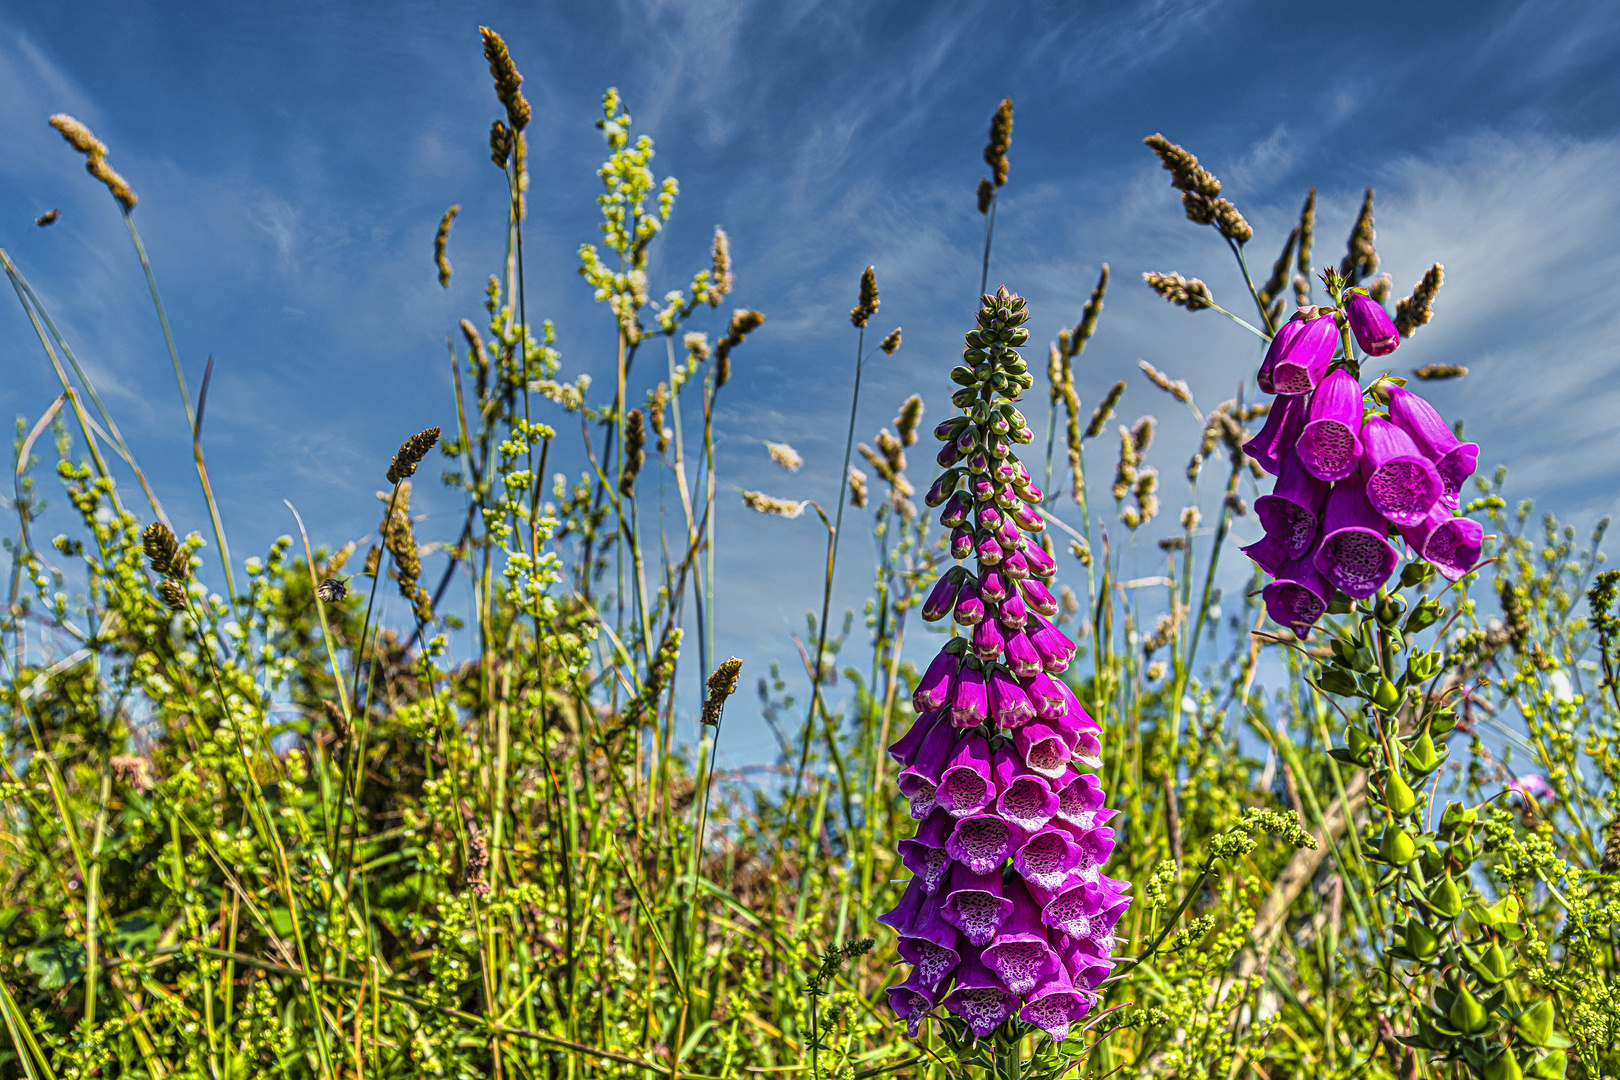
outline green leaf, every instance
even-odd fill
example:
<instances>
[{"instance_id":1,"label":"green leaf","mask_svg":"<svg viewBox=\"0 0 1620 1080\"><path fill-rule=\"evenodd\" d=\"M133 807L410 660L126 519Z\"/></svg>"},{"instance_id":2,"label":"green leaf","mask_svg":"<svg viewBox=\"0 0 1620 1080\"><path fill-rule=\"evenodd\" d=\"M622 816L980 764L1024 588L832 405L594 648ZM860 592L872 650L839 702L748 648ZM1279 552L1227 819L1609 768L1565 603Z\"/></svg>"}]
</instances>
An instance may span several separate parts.
<instances>
[{"instance_id":1,"label":"green leaf","mask_svg":"<svg viewBox=\"0 0 1620 1080\"><path fill-rule=\"evenodd\" d=\"M1562 1050L1554 1050L1531 1063L1524 1075L1535 1080L1561 1080L1565 1075L1567 1067L1567 1058Z\"/></svg>"},{"instance_id":2,"label":"green leaf","mask_svg":"<svg viewBox=\"0 0 1620 1080\"><path fill-rule=\"evenodd\" d=\"M45 990L57 990L79 981L83 975L87 953L82 944L63 938L27 951L25 955L25 964L38 978L38 985Z\"/></svg>"},{"instance_id":3,"label":"green leaf","mask_svg":"<svg viewBox=\"0 0 1620 1080\"><path fill-rule=\"evenodd\" d=\"M1514 1029L1521 1038L1533 1045L1540 1047L1548 1047L1553 1028L1555 1013L1551 999L1543 999L1522 1012L1514 1019Z\"/></svg>"}]
</instances>

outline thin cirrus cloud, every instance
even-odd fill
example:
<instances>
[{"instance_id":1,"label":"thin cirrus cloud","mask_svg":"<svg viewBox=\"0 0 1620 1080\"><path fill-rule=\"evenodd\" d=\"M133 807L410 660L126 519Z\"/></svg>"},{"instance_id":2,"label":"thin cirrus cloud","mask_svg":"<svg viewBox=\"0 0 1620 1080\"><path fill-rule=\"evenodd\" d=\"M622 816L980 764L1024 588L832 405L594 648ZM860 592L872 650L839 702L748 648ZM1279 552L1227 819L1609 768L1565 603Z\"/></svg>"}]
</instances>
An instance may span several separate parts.
<instances>
[{"instance_id":1,"label":"thin cirrus cloud","mask_svg":"<svg viewBox=\"0 0 1620 1080\"><path fill-rule=\"evenodd\" d=\"M742 509L735 487L830 503L837 494L856 340L846 318L863 266L876 264L884 301L873 330L904 326L905 345L866 366L856 437L869 442L910 393L922 392L932 425L949 409L944 381L977 294L984 221L972 207L988 117L1003 95L1017 102L1011 181L1000 208L991 277L1031 297L1033 358L1077 314L1104 260L1114 272L1105 314L1077 374L1087 410L1115 379L1129 380L1121 421L1152 412L1164 420L1150 457L1163 474L1166 521L1189 495L1180 476L1197 434L1180 406L1141 378L1138 357L1188 382L1206 410L1251 378L1258 342L1216 315L1170 308L1139 283L1144 269L1200 276L1231 309L1242 311L1243 280L1213 231L1190 224L1141 137L1158 130L1200 154L1256 228L1249 261L1263 275L1313 183L1320 193L1317 262L1337 261L1365 185L1377 188L1379 250L1400 296L1434 260L1448 268L1435 319L1393 357L1397 372L1431 361L1467 364L1475 374L1431 392L1510 473L1510 496L1530 496L1584 524L1615 509L1615 336L1620 144L1605 94L1616 89L1613 5L1541 2L1454 5L1418 27L1404 4L1323 10L1308 31L1264 4L1145 0L1135 4L811 3L789 8L753 0L701 5L626 1L613 6L226 9L206 23L154 4L121 4L117 20L85 24L46 4L14 4L0 25L0 233L76 345L179 521L206 533L166 353L116 210L44 120L64 110L90 123L143 200L136 212L164 289L194 394L207 355L218 357L205 439L238 558L290 528L281 498L297 503L319 538L336 544L374 528L380 465L409 432L446 420L452 396L444 334L479 309L483 277L500 262L502 192L483 139L495 111L475 36L480 21L506 34L536 105L527 245L530 318L554 318L566 377L610 372L612 325L575 274L574 248L596 237L597 100L605 86L619 85L638 128L658 139L657 174L681 178L682 200L653 260L655 296L703 267L713 224L731 232L740 278L735 303L767 312L720 400L719 650L740 655L754 675L776 659L792 674L805 609L818 605L825 534L814 516L767 520ZM11 345L0 405L34 419L59 391L19 311L0 310L0 332ZM847 523L835 607L858 609L869 584L868 536ZM451 242L452 290L439 290L428 254L440 213L462 204ZM763 724L729 725L725 752L742 761L772 752ZM420 483L425 536L454 528L454 499ZM1109 505L1095 505L1129 564L1157 566L1156 545L1124 539ZM806 467L790 477L768 462L764 435L803 452ZM1093 479L1111 473L1113 445L1105 436L1088 453ZM933 470L927 442L912 450L912 479L922 488ZM1026 404L1043 449L1047 402L1039 386ZM663 361L638 361L635 393L659 379ZM59 225L33 231L31 218L58 205ZM1226 587L1242 589L1242 566L1228 560ZM846 658L867 648L858 620Z\"/></svg>"}]
</instances>

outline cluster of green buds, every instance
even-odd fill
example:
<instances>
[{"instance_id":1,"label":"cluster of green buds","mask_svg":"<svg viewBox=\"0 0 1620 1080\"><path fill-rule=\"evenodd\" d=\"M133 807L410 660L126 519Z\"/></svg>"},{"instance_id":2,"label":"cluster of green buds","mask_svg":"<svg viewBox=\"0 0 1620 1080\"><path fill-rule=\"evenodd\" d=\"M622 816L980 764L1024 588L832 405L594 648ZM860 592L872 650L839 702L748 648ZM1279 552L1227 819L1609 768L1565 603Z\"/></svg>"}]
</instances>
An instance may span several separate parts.
<instances>
[{"instance_id":1,"label":"cluster of green buds","mask_svg":"<svg viewBox=\"0 0 1620 1080\"><path fill-rule=\"evenodd\" d=\"M970 411L971 422L981 424L992 423L990 400L993 394L1014 398L1033 386L1034 380L1027 362L1016 350L1029 340L1027 302L1021 296L1011 295L1001 288L996 296L986 296L977 317L978 329L967 333L962 363L951 370L950 378L963 388L952 396L953 405ZM1003 423L993 425L1016 442L1025 443L1032 441L1034 435L1016 409L1002 406Z\"/></svg>"},{"instance_id":2,"label":"cluster of green buds","mask_svg":"<svg viewBox=\"0 0 1620 1080\"><path fill-rule=\"evenodd\" d=\"M1491 904L1475 885L1471 871L1486 850L1479 810L1448 802L1433 823L1429 780L1448 762L1447 735L1458 725L1453 700L1465 690L1459 686L1438 694L1432 684L1448 666L1441 651L1414 643L1416 635L1442 621L1449 613L1436 599L1423 595L1409 605L1396 589L1353 605L1340 598L1336 607L1355 618L1329 641L1331 657L1323 660L1315 682L1324 693L1365 702L1362 723L1351 722L1344 731L1345 746L1329 751L1337 760L1370 770L1369 796L1377 811L1362 840L1365 857L1383 870L1377 888L1388 891L1398 911L1388 956L1409 966L1415 982L1430 987L1428 1000L1414 1008L1414 1029L1399 1040L1487 1080L1564 1077L1568 1040L1553 1031L1554 1010L1550 999L1529 1000L1516 974L1515 942L1523 936L1517 901L1509 894ZM1430 564L1415 560L1402 569L1400 587L1415 590L1434 579Z\"/></svg>"}]
</instances>

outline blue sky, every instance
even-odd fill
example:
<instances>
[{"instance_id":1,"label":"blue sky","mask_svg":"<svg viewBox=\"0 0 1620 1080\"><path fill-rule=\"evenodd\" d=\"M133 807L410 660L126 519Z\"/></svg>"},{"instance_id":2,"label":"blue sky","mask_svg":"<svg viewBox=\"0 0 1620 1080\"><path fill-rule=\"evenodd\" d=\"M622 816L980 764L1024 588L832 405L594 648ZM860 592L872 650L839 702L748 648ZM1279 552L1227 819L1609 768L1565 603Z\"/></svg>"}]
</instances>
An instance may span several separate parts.
<instances>
[{"instance_id":1,"label":"blue sky","mask_svg":"<svg viewBox=\"0 0 1620 1080\"><path fill-rule=\"evenodd\" d=\"M319 542L339 543L374 527L382 469L404 435L453 417L443 337L459 317L478 315L482 280L498 264L503 191L484 141L497 111L477 42L480 22L506 35L535 109L528 251L530 321L555 320L565 376L612 371L612 326L575 272L574 248L595 238L600 92L614 84L683 194L652 265L655 296L690 279L718 222L731 233L740 281L734 302L766 311L769 322L742 350L720 409L722 483L826 500L836 485L854 342L846 319L862 266L876 264L884 298L877 326L906 328L900 355L869 366L858 433L868 441L908 393L922 391L934 421L948 410L944 381L976 294L982 222L972 202L989 115L1003 95L1017 103L1010 184L1003 195L991 278L1031 297L1036 365L1058 327L1074 320L1103 260L1115 273L1101 327L1078 372L1087 409L1114 379L1131 379L1123 418L1154 412L1166 421L1151 456L1166 477L1167 522L1184 499L1178 477L1196 432L1134 368L1140 356L1189 383L1206 407L1228 396L1255 363L1253 341L1218 317L1170 309L1138 283L1143 269L1198 275L1236 309L1242 282L1213 232L1190 225L1141 137L1159 130L1198 153L1257 230L1250 261L1264 272L1311 185L1320 187L1318 262L1337 258L1365 185L1378 189L1378 248L1401 296L1433 260L1448 268L1435 320L1396 355L1397 368L1435 361L1467 364L1474 374L1432 394L1483 446L1482 460L1511 466L1511 490L1586 525L1618 504L1620 271L1620 4L1601 2L1309 5L1161 0L1043 4L725 3L540 4L6 5L0 23L0 236L78 349L181 528L203 528L176 391L139 273L113 203L44 121L63 110L91 125L142 199L137 211L194 391L207 355L217 356L205 440L238 560L292 527L281 500L298 503ZM819 595L819 524L753 518L731 495L721 518L720 650L743 656L748 677L793 654L789 639ZM59 391L17 306L0 304L0 409L36 419ZM440 213L461 203L450 254L458 272L448 295L435 282L430 244ZM850 541L838 598L856 604L869 577L865 542ZM726 750L739 761L769 750L764 726L750 717L732 727ZM760 445L767 436L793 443L808 463L795 477L774 470ZM453 501L421 483L420 503L449 532ZM36 231L30 219L55 206L61 223Z\"/></svg>"}]
</instances>

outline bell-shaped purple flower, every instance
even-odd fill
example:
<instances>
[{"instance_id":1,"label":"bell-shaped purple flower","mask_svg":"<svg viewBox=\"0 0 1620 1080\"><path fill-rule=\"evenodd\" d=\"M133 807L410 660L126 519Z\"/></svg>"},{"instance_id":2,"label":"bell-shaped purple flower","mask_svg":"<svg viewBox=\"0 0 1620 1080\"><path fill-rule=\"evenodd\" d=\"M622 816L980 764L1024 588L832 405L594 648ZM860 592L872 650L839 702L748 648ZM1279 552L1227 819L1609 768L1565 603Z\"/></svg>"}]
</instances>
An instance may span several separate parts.
<instances>
[{"instance_id":1,"label":"bell-shaped purple flower","mask_svg":"<svg viewBox=\"0 0 1620 1080\"><path fill-rule=\"evenodd\" d=\"M1024 539L1015 520L1009 515L993 530L992 534L1002 549L1004 558L1007 553L1020 549L1025 543Z\"/></svg>"},{"instance_id":2,"label":"bell-shaped purple flower","mask_svg":"<svg viewBox=\"0 0 1620 1080\"><path fill-rule=\"evenodd\" d=\"M1320 480L1331 482L1343 479L1353 472L1362 452L1361 432L1363 412L1363 394L1358 382L1347 370L1340 368L1327 375L1312 397L1308 420L1295 445L1295 449L1306 469Z\"/></svg>"},{"instance_id":3,"label":"bell-shaped purple flower","mask_svg":"<svg viewBox=\"0 0 1620 1080\"><path fill-rule=\"evenodd\" d=\"M973 503L971 493L964 491L957 491L949 499L941 512L939 520L942 526L949 528L955 528L961 526L966 522Z\"/></svg>"},{"instance_id":4,"label":"bell-shaped purple flower","mask_svg":"<svg viewBox=\"0 0 1620 1080\"><path fill-rule=\"evenodd\" d=\"M1307 422L1310 403L1305 395L1283 395L1274 399L1261 431L1243 446L1243 451L1271 475L1278 475L1281 462L1294 448Z\"/></svg>"},{"instance_id":5,"label":"bell-shaped purple flower","mask_svg":"<svg viewBox=\"0 0 1620 1080\"><path fill-rule=\"evenodd\" d=\"M951 708L951 723L958 728L970 728L982 723L990 714L984 672L975 662L963 664L957 678Z\"/></svg>"},{"instance_id":6,"label":"bell-shaped purple flower","mask_svg":"<svg viewBox=\"0 0 1620 1080\"><path fill-rule=\"evenodd\" d=\"M986 618L973 627L972 640L973 652L983 661L992 662L998 659L1005 646L1005 637L1001 626L996 619Z\"/></svg>"},{"instance_id":7,"label":"bell-shaped purple flower","mask_svg":"<svg viewBox=\"0 0 1620 1080\"><path fill-rule=\"evenodd\" d=\"M991 712L998 726L1009 729L1019 729L1035 716L1035 710L1017 680L1007 671L998 667L986 678Z\"/></svg>"},{"instance_id":8,"label":"bell-shaped purple flower","mask_svg":"<svg viewBox=\"0 0 1620 1080\"><path fill-rule=\"evenodd\" d=\"M1056 816L1077 828L1088 829L1099 823L1104 810L1104 796L1099 779L1093 774L1076 774L1065 778L1058 790L1059 808Z\"/></svg>"},{"instance_id":9,"label":"bell-shaped purple flower","mask_svg":"<svg viewBox=\"0 0 1620 1080\"><path fill-rule=\"evenodd\" d=\"M1026 881L1049 890L1058 890L1079 870L1085 861L1084 852L1071 833L1057 824L1051 824L1030 837L1014 854L1013 867Z\"/></svg>"},{"instance_id":10,"label":"bell-shaped purple flower","mask_svg":"<svg viewBox=\"0 0 1620 1080\"><path fill-rule=\"evenodd\" d=\"M1362 350L1370 356L1379 357L1392 353L1400 344L1400 335L1394 323L1381 304L1358 291L1352 291L1345 298L1344 304L1346 317L1350 328Z\"/></svg>"},{"instance_id":11,"label":"bell-shaped purple flower","mask_svg":"<svg viewBox=\"0 0 1620 1080\"><path fill-rule=\"evenodd\" d=\"M913 696L913 708L919 715L943 708L950 703L955 682L960 665L959 651L946 647L937 655L919 681Z\"/></svg>"},{"instance_id":12,"label":"bell-shaped purple flower","mask_svg":"<svg viewBox=\"0 0 1620 1080\"><path fill-rule=\"evenodd\" d=\"M1049 618L1058 614L1060 604L1044 583L1038 580L1027 579L1019 584L1025 603L1029 609Z\"/></svg>"},{"instance_id":13,"label":"bell-shaped purple flower","mask_svg":"<svg viewBox=\"0 0 1620 1080\"><path fill-rule=\"evenodd\" d=\"M948 724L942 711L921 711L907 733L889 747L888 752L893 760L903 769L909 768L916 759L934 727L941 722Z\"/></svg>"},{"instance_id":14,"label":"bell-shaped purple flower","mask_svg":"<svg viewBox=\"0 0 1620 1080\"><path fill-rule=\"evenodd\" d=\"M982 566L994 566L1001 562L1004 552L994 533L987 530L981 530L975 537L975 549L977 557Z\"/></svg>"},{"instance_id":15,"label":"bell-shaped purple flower","mask_svg":"<svg viewBox=\"0 0 1620 1080\"><path fill-rule=\"evenodd\" d=\"M1115 894L1095 883L1081 881L1072 884L1055 895L1044 905L1042 919L1045 924L1071 937L1089 937L1105 909L1117 900Z\"/></svg>"},{"instance_id":16,"label":"bell-shaped purple flower","mask_svg":"<svg viewBox=\"0 0 1620 1080\"><path fill-rule=\"evenodd\" d=\"M1306 320L1299 312L1294 317L1283 323L1274 334L1258 370L1256 378L1256 384L1262 392L1273 396L1277 393L1273 379L1273 373L1278 357L1291 346L1293 342L1305 328Z\"/></svg>"},{"instance_id":17,"label":"bell-shaped purple flower","mask_svg":"<svg viewBox=\"0 0 1620 1080\"><path fill-rule=\"evenodd\" d=\"M1392 383L1385 383L1390 401L1389 419L1409 436L1420 451L1433 463L1444 485L1445 496L1454 501L1460 499L1462 485L1476 471L1479 448L1476 443L1462 443L1435 408L1419 395Z\"/></svg>"},{"instance_id":18,"label":"bell-shaped purple flower","mask_svg":"<svg viewBox=\"0 0 1620 1080\"><path fill-rule=\"evenodd\" d=\"M1004 519L1001 510L992 504L983 504L976 509L976 519L977 527L984 530L994 530L1000 527Z\"/></svg>"},{"instance_id":19,"label":"bell-shaped purple flower","mask_svg":"<svg viewBox=\"0 0 1620 1080\"><path fill-rule=\"evenodd\" d=\"M1323 378L1339 342L1339 330L1332 313L1305 320L1297 333L1286 339L1273 360L1269 349L1267 361L1271 361L1269 373L1274 394L1283 395L1303 394L1312 390Z\"/></svg>"},{"instance_id":20,"label":"bell-shaped purple flower","mask_svg":"<svg viewBox=\"0 0 1620 1080\"><path fill-rule=\"evenodd\" d=\"M1401 526L1400 532L1414 552L1435 567L1449 581L1458 581L1477 565L1482 554L1483 527L1477 522L1465 517L1455 517L1442 500L1431 512L1427 518L1416 526Z\"/></svg>"},{"instance_id":21,"label":"bell-shaped purple flower","mask_svg":"<svg viewBox=\"0 0 1620 1080\"><path fill-rule=\"evenodd\" d=\"M934 809L937 801L937 791L945 770L954 755L959 732L950 724L936 723L929 732L911 764L898 775L897 783L902 795L909 800L913 819L922 820Z\"/></svg>"},{"instance_id":22,"label":"bell-shaped purple flower","mask_svg":"<svg viewBox=\"0 0 1620 1080\"><path fill-rule=\"evenodd\" d=\"M1012 517L1020 529L1026 532L1035 533L1045 531L1046 525L1044 517L1034 506L1020 501L1018 505L1012 509Z\"/></svg>"},{"instance_id":23,"label":"bell-shaped purple flower","mask_svg":"<svg viewBox=\"0 0 1620 1080\"><path fill-rule=\"evenodd\" d=\"M1396 525L1416 525L1426 518L1444 492L1444 485L1435 467L1401 428L1380 416L1374 416L1366 421L1361 434L1365 450L1362 472L1366 480L1366 494L1374 508Z\"/></svg>"},{"instance_id":24,"label":"bell-shaped purple flower","mask_svg":"<svg viewBox=\"0 0 1620 1080\"><path fill-rule=\"evenodd\" d=\"M1061 968L1061 961L1048 940L1048 931L1040 920L1040 909L1022 883L1016 879L1007 886L1008 897L1011 901L1011 913L982 953L983 961L1000 979L1006 988L1019 995L1026 994L1046 977Z\"/></svg>"},{"instance_id":25,"label":"bell-shaped purple flower","mask_svg":"<svg viewBox=\"0 0 1620 1080\"><path fill-rule=\"evenodd\" d=\"M922 608L922 616L925 621L938 621L951 613L956 603L957 596L964 583L972 579L972 575L963 567L957 566L950 569L935 583Z\"/></svg>"},{"instance_id":26,"label":"bell-shaped purple flower","mask_svg":"<svg viewBox=\"0 0 1620 1080\"><path fill-rule=\"evenodd\" d=\"M900 923L899 916L909 905L902 899L901 906L880 920L895 928L899 935L898 950L903 959L912 964L921 984L928 987L938 986L960 962L961 952L958 932L941 918L938 904L925 900L920 888L913 883L908 889L907 896L916 895L918 900L909 909L911 914Z\"/></svg>"},{"instance_id":27,"label":"bell-shaped purple flower","mask_svg":"<svg viewBox=\"0 0 1620 1080\"><path fill-rule=\"evenodd\" d=\"M1038 774L1053 779L1063 775L1072 756L1070 743L1064 732L1055 726L1056 722L1036 719L1028 723L1013 733L1014 746L1027 767Z\"/></svg>"},{"instance_id":28,"label":"bell-shaped purple flower","mask_svg":"<svg viewBox=\"0 0 1620 1080\"><path fill-rule=\"evenodd\" d=\"M1073 1024L1081 1020L1091 1008L1091 997L1075 987L1064 965L1060 963L1055 971L1042 980L1025 995L1025 1003L1019 1013L1019 1019L1039 1029L1057 1042L1067 1039Z\"/></svg>"},{"instance_id":29,"label":"bell-shaped purple flower","mask_svg":"<svg viewBox=\"0 0 1620 1080\"><path fill-rule=\"evenodd\" d=\"M1114 945L1110 931L1108 944L1102 947L1090 937L1080 938L1064 937L1054 944L1076 990L1093 991L1107 978L1113 966L1110 956Z\"/></svg>"},{"instance_id":30,"label":"bell-shaped purple flower","mask_svg":"<svg viewBox=\"0 0 1620 1080\"><path fill-rule=\"evenodd\" d=\"M1288 559L1298 559L1310 550L1316 537L1329 488L1327 483L1318 479L1307 470L1297 453L1291 452L1284 457L1272 492L1256 499L1254 506L1255 513L1268 537L1277 537Z\"/></svg>"},{"instance_id":31,"label":"bell-shaped purple flower","mask_svg":"<svg viewBox=\"0 0 1620 1080\"><path fill-rule=\"evenodd\" d=\"M1067 707L1068 697L1065 692L1067 688L1059 681L1046 674L1043 669L1027 679L1024 684L1026 692L1041 719L1051 720L1062 716Z\"/></svg>"},{"instance_id":32,"label":"bell-shaped purple flower","mask_svg":"<svg viewBox=\"0 0 1620 1080\"><path fill-rule=\"evenodd\" d=\"M885 913L878 915L876 921L892 928L898 933L904 933L907 928L917 918L927 894L920 882L913 880L907 883L907 887L896 907Z\"/></svg>"},{"instance_id":33,"label":"bell-shaped purple flower","mask_svg":"<svg viewBox=\"0 0 1620 1080\"><path fill-rule=\"evenodd\" d=\"M1308 556L1285 564L1279 568L1274 577L1262 590L1262 598L1268 614L1274 622L1289 628L1300 638L1308 637L1309 629L1325 612L1333 593L1332 579L1319 569L1320 564Z\"/></svg>"},{"instance_id":34,"label":"bell-shaped purple flower","mask_svg":"<svg viewBox=\"0 0 1620 1080\"><path fill-rule=\"evenodd\" d=\"M952 869L941 911L941 917L957 928L973 946L983 946L990 942L1013 911L1013 901L1004 895L1000 868L982 874L976 873L959 862Z\"/></svg>"},{"instance_id":35,"label":"bell-shaped purple flower","mask_svg":"<svg viewBox=\"0 0 1620 1080\"><path fill-rule=\"evenodd\" d=\"M909 1038L917 1038L921 1021L936 1004L935 993L923 985L918 971L914 969L904 982L887 989L888 1005L905 1024Z\"/></svg>"},{"instance_id":36,"label":"bell-shaped purple flower","mask_svg":"<svg viewBox=\"0 0 1620 1080\"><path fill-rule=\"evenodd\" d=\"M989 744L983 735L974 733L958 741L953 756L942 774L935 797L936 806L959 818L976 814L990 804L996 794L991 771Z\"/></svg>"},{"instance_id":37,"label":"bell-shaped purple flower","mask_svg":"<svg viewBox=\"0 0 1620 1080\"><path fill-rule=\"evenodd\" d=\"M1021 631L1014 631L1007 636L1005 654L1005 661L1014 674L1021 680L1026 680L1044 671L1040 657L1034 648L1027 635ZM1026 685L1026 696L1029 691ZM1040 707L1035 706L1038 712Z\"/></svg>"},{"instance_id":38,"label":"bell-shaped purple flower","mask_svg":"<svg viewBox=\"0 0 1620 1080\"><path fill-rule=\"evenodd\" d=\"M975 502L982 503L990 501L995 496L996 484L988 475L979 475L969 478L968 491Z\"/></svg>"},{"instance_id":39,"label":"bell-shaped purple flower","mask_svg":"<svg viewBox=\"0 0 1620 1080\"><path fill-rule=\"evenodd\" d=\"M1245 555L1254 562L1269 576L1274 577L1281 573L1284 566L1293 560L1289 553L1287 543L1277 535L1267 532L1261 539L1253 544L1239 548Z\"/></svg>"},{"instance_id":40,"label":"bell-shaped purple flower","mask_svg":"<svg viewBox=\"0 0 1620 1080\"><path fill-rule=\"evenodd\" d=\"M920 824L914 836L900 841L896 847L902 862L927 895L934 896L953 865L945 849L946 840L956 820L942 808L935 808Z\"/></svg>"},{"instance_id":41,"label":"bell-shaped purple flower","mask_svg":"<svg viewBox=\"0 0 1620 1080\"><path fill-rule=\"evenodd\" d=\"M967 866L976 873L987 873L999 867L1023 841L1024 834L1016 826L1001 818L991 814L980 814L958 820L946 842L946 853L954 860Z\"/></svg>"},{"instance_id":42,"label":"bell-shaped purple flower","mask_svg":"<svg viewBox=\"0 0 1620 1080\"><path fill-rule=\"evenodd\" d=\"M1017 463L1009 459L1003 459L995 463L992 469L992 474L996 480L1002 487L997 491L996 498L998 504L1008 508L1016 497L1015 491L1011 486L1018 478Z\"/></svg>"},{"instance_id":43,"label":"bell-shaped purple flower","mask_svg":"<svg viewBox=\"0 0 1620 1080\"><path fill-rule=\"evenodd\" d=\"M974 531L966 525L958 525L952 531L949 542L951 554L954 559L963 560L970 558L974 550Z\"/></svg>"},{"instance_id":44,"label":"bell-shaped purple flower","mask_svg":"<svg viewBox=\"0 0 1620 1080\"><path fill-rule=\"evenodd\" d=\"M1015 481L1015 492L1022 501L1035 505L1040 505L1044 500L1044 493L1040 487L1031 482L1025 482ZM1027 473L1027 469L1025 469L1020 462L1020 470Z\"/></svg>"},{"instance_id":45,"label":"bell-shaped purple flower","mask_svg":"<svg viewBox=\"0 0 1620 1080\"><path fill-rule=\"evenodd\" d=\"M1021 629L1027 626L1029 621L1028 611L1020 594L1014 593L1001 602L998 607L997 618L1005 626L1010 628Z\"/></svg>"},{"instance_id":46,"label":"bell-shaped purple flower","mask_svg":"<svg viewBox=\"0 0 1620 1080\"><path fill-rule=\"evenodd\" d=\"M1049 579L1055 574L1056 565L1051 555L1038 545L1033 544L1026 548L1023 554L1027 562L1029 575L1044 579Z\"/></svg>"},{"instance_id":47,"label":"bell-shaped purple flower","mask_svg":"<svg viewBox=\"0 0 1620 1080\"><path fill-rule=\"evenodd\" d=\"M1035 832L1048 824L1058 811L1060 804L1047 779L1030 770L1013 754L1004 747L995 751L992 761L992 769L997 791L996 812L1002 817L1027 832Z\"/></svg>"},{"instance_id":48,"label":"bell-shaped purple flower","mask_svg":"<svg viewBox=\"0 0 1620 1080\"><path fill-rule=\"evenodd\" d=\"M1397 553L1387 540L1388 524L1368 499L1360 474L1335 484L1330 493L1324 516L1324 536L1312 560L1330 584L1354 599L1370 598L1387 580L1399 559Z\"/></svg>"},{"instance_id":49,"label":"bell-shaped purple flower","mask_svg":"<svg viewBox=\"0 0 1620 1080\"><path fill-rule=\"evenodd\" d=\"M954 987L942 1003L943 1007L966 1022L976 1037L983 1038L989 1035L1020 1007L1019 998L1003 986L1000 981L985 965L978 950L969 949L957 966Z\"/></svg>"},{"instance_id":50,"label":"bell-shaped purple flower","mask_svg":"<svg viewBox=\"0 0 1620 1080\"><path fill-rule=\"evenodd\" d=\"M1065 671L1077 648L1072 641L1042 616L1035 615L1033 628L1027 631L1036 650L1040 655L1047 672L1052 673Z\"/></svg>"},{"instance_id":51,"label":"bell-shaped purple flower","mask_svg":"<svg viewBox=\"0 0 1620 1080\"><path fill-rule=\"evenodd\" d=\"M963 584L958 593L953 613L954 620L959 624L966 626L975 625L983 619L985 614L985 607L979 592L976 581L968 581Z\"/></svg>"},{"instance_id":52,"label":"bell-shaped purple flower","mask_svg":"<svg viewBox=\"0 0 1620 1080\"><path fill-rule=\"evenodd\" d=\"M979 581L980 597L988 604L998 604L1012 593L1007 579L1002 571L996 568L986 569Z\"/></svg>"}]
</instances>

